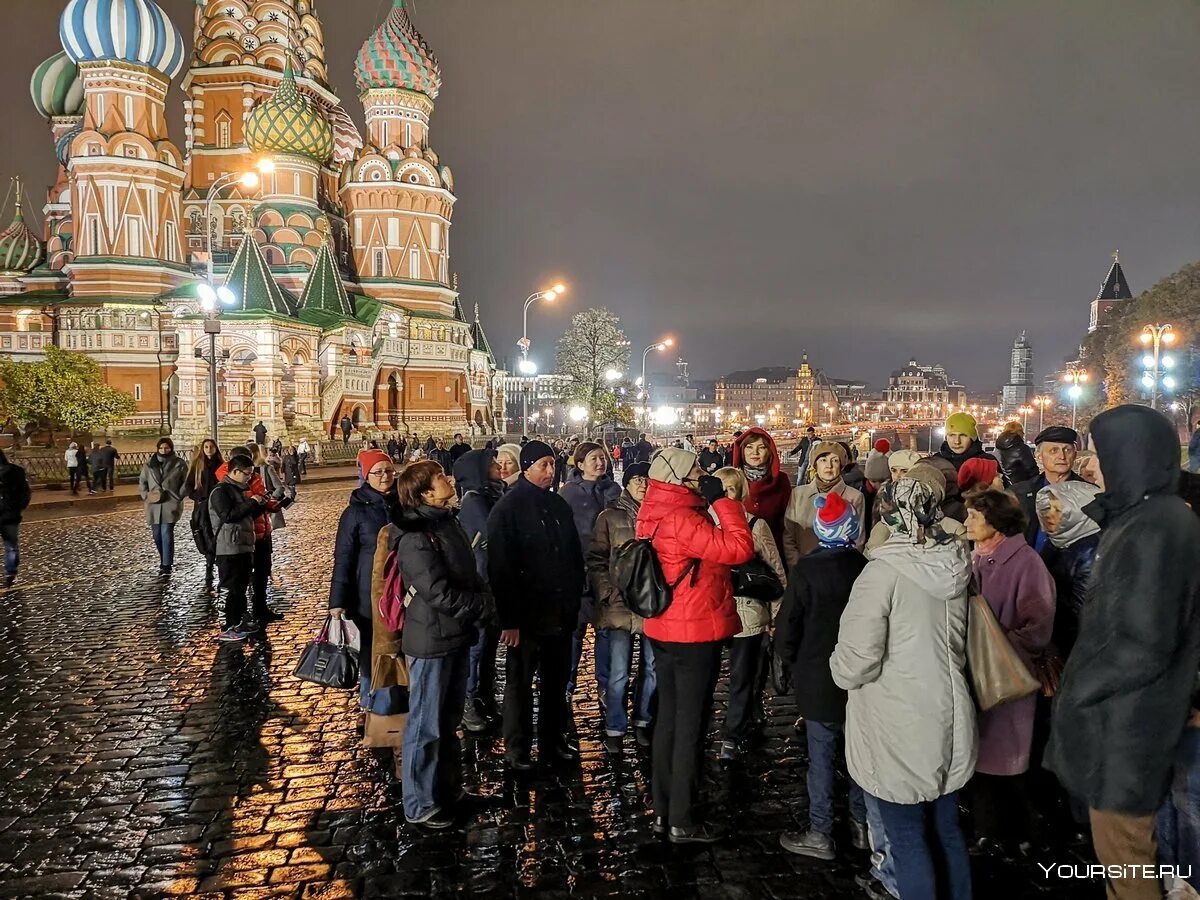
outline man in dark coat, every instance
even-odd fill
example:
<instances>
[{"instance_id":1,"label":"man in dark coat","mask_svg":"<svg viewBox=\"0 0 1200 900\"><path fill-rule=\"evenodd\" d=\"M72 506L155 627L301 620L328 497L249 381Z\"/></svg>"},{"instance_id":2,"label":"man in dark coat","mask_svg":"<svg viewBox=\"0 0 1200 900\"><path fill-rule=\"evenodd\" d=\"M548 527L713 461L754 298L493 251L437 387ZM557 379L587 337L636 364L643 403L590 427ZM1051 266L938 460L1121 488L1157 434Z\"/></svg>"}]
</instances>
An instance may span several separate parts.
<instances>
[{"instance_id":1,"label":"man in dark coat","mask_svg":"<svg viewBox=\"0 0 1200 900\"><path fill-rule=\"evenodd\" d=\"M252 430L256 441L259 445L265 446L268 431L261 419L254 427Z\"/></svg>"},{"instance_id":2,"label":"man in dark coat","mask_svg":"<svg viewBox=\"0 0 1200 900\"><path fill-rule=\"evenodd\" d=\"M450 451L445 447L443 439L438 438L434 448L428 454L428 458L442 466L443 471L448 474L452 474L453 466L453 460Z\"/></svg>"},{"instance_id":3,"label":"man in dark coat","mask_svg":"<svg viewBox=\"0 0 1200 900\"><path fill-rule=\"evenodd\" d=\"M633 457L628 461L635 462L648 462L655 451L655 447L647 438L646 433L640 433L638 442L633 445Z\"/></svg>"},{"instance_id":4,"label":"man in dark coat","mask_svg":"<svg viewBox=\"0 0 1200 900\"><path fill-rule=\"evenodd\" d=\"M109 492L114 491L116 462L120 457L119 451L114 447L111 439L106 439L104 447L100 451L105 477L105 487Z\"/></svg>"},{"instance_id":5,"label":"man in dark coat","mask_svg":"<svg viewBox=\"0 0 1200 900\"><path fill-rule=\"evenodd\" d=\"M454 436L454 442L449 449L450 456L452 465L458 461L462 456L472 450L471 444L464 442L462 433L456 433Z\"/></svg>"},{"instance_id":6,"label":"man in dark coat","mask_svg":"<svg viewBox=\"0 0 1200 900\"><path fill-rule=\"evenodd\" d=\"M1200 521L1177 494L1180 475L1179 441L1168 419L1147 407L1126 405L1102 413L1092 424L1103 491L1085 510L1103 528L1094 568L1091 598L1081 619L1079 637L1068 660L1054 705L1051 735L1044 762L1071 794L1088 805L1096 857L1106 866L1155 866L1155 815L1166 796L1177 752L1190 711L1200 660L1200 526ZM1156 881L1110 877L1109 897L1161 896Z\"/></svg>"},{"instance_id":7,"label":"man in dark coat","mask_svg":"<svg viewBox=\"0 0 1200 900\"><path fill-rule=\"evenodd\" d=\"M1039 551L1049 565L1055 551L1041 527L1036 508L1036 498L1039 491L1049 484L1082 480L1073 470L1078 450L1079 439L1077 431L1063 426L1050 426L1039 433L1035 439L1036 458L1042 469L1042 473L1028 480L1016 484L1011 488L1026 515L1025 537L1028 544Z\"/></svg>"},{"instance_id":8,"label":"man in dark coat","mask_svg":"<svg viewBox=\"0 0 1200 900\"><path fill-rule=\"evenodd\" d=\"M521 477L494 507L488 521L488 570L500 620L502 642L508 647L503 716L506 756L515 770L530 770L534 675L538 674L539 692L538 745L542 759L574 759L578 751L567 742L568 713L565 691L570 672L571 646L585 584L583 554L570 505L550 489L554 479L555 453L545 442L530 441L522 448L520 457Z\"/></svg>"},{"instance_id":9,"label":"man in dark coat","mask_svg":"<svg viewBox=\"0 0 1200 900\"><path fill-rule=\"evenodd\" d=\"M15 582L19 567L19 529L23 514L31 499L31 491L24 468L8 461L4 453L0 450L0 535L4 548L5 587L10 586Z\"/></svg>"},{"instance_id":10,"label":"man in dark coat","mask_svg":"<svg viewBox=\"0 0 1200 900\"><path fill-rule=\"evenodd\" d=\"M350 434L353 428L353 424L349 416L345 415L340 419L340 428L342 432L344 444L348 444Z\"/></svg>"},{"instance_id":11,"label":"man in dark coat","mask_svg":"<svg viewBox=\"0 0 1200 900\"><path fill-rule=\"evenodd\" d=\"M704 449L699 452L699 464L704 472L711 475L717 469L722 467L724 463L724 456L720 451L716 438L709 440Z\"/></svg>"}]
</instances>

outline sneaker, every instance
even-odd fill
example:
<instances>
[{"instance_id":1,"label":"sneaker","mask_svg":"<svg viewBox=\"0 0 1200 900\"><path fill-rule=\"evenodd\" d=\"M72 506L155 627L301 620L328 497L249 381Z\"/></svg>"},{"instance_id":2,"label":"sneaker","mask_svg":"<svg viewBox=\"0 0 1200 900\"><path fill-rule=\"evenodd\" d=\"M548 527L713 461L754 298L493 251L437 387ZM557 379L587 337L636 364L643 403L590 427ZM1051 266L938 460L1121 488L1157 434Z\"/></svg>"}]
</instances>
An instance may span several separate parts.
<instances>
[{"instance_id":1,"label":"sneaker","mask_svg":"<svg viewBox=\"0 0 1200 900\"><path fill-rule=\"evenodd\" d=\"M668 835L668 840L673 844L683 844L694 843L711 844L720 841L724 836L724 830L708 824L700 824L691 826L681 827L671 826Z\"/></svg>"},{"instance_id":2,"label":"sneaker","mask_svg":"<svg viewBox=\"0 0 1200 900\"><path fill-rule=\"evenodd\" d=\"M869 835L867 823L851 820L850 825L852 845L855 849L862 851L870 851Z\"/></svg>"},{"instance_id":3,"label":"sneaker","mask_svg":"<svg viewBox=\"0 0 1200 900\"><path fill-rule=\"evenodd\" d=\"M420 820L405 820L410 824L429 831L442 831L453 826L455 821L453 816L450 812L438 809L426 817Z\"/></svg>"},{"instance_id":4,"label":"sneaker","mask_svg":"<svg viewBox=\"0 0 1200 900\"><path fill-rule=\"evenodd\" d=\"M662 816L654 816L651 826L651 829L654 834L660 836L666 836L668 832L668 826L666 818Z\"/></svg>"},{"instance_id":5,"label":"sneaker","mask_svg":"<svg viewBox=\"0 0 1200 900\"><path fill-rule=\"evenodd\" d=\"M481 713L478 701L469 699L464 704L462 720L463 728L470 733L482 733L488 730L490 726L488 722Z\"/></svg>"},{"instance_id":6,"label":"sneaker","mask_svg":"<svg viewBox=\"0 0 1200 900\"><path fill-rule=\"evenodd\" d=\"M813 858L830 861L835 860L835 848L832 837L810 830L802 833L788 832L781 834L780 843L782 847L792 853Z\"/></svg>"},{"instance_id":7,"label":"sneaker","mask_svg":"<svg viewBox=\"0 0 1200 900\"><path fill-rule=\"evenodd\" d=\"M231 626L218 634L216 640L220 642L236 642L245 641L249 633L243 630L244 626Z\"/></svg>"},{"instance_id":8,"label":"sneaker","mask_svg":"<svg viewBox=\"0 0 1200 900\"><path fill-rule=\"evenodd\" d=\"M721 745L718 758L721 763L728 764L733 763L738 761L742 755L740 745L734 741L724 741Z\"/></svg>"}]
</instances>

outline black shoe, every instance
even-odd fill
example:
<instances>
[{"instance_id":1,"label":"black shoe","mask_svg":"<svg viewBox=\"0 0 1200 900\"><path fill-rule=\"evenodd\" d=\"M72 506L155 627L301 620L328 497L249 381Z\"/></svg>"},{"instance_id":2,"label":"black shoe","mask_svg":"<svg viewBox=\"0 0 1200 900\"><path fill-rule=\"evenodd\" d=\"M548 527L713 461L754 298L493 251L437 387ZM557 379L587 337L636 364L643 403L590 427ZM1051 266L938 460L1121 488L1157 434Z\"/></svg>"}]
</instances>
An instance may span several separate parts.
<instances>
[{"instance_id":1,"label":"black shoe","mask_svg":"<svg viewBox=\"0 0 1200 900\"><path fill-rule=\"evenodd\" d=\"M866 823L851 820L850 825L852 846L861 851L866 851L870 850L868 827Z\"/></svg>"},{"instance_id":2,"label":"black shoe","mask_svg":"<svg viewBox=\"0 0 1200 900\"><path fill-rule=\"evenodd\" d=\"M16 578L16 574L7 574L4 578L4 587L11 587L14 585Z\"/></svg>"},{"instance_id":3,"label":"black shoe","mask_svg":"<svg viewBox=\"0 0 1200 900\"><path fill-rule=\"evenodd\" d=\"M551 757L560 761L567 762L577 761L579 758L579 749L565 740L556 743L551 747L550 752Z\"/></svg>"},{"instance_id":4,"label":"black shoe","mask_svg":"<svg viewBox=\"0 0 1200 900\"><path fill-rule=\"evenodd\" d=\"M607 753L614 756L620 756L623 751L623 736L619 735L606 735L604 742L604 748Z\"/></svg>"},{"instance_id":5,"label":"black shoe","mask_svg":"<svg viewBox=\"0 0 1200 900\"><path fill-rule=\"evenodd\" d=\"M868 872L858 874L854 876L854 883L860 888L873 900L894 900L892 896L882 884L873 875Z\"/></svg>"},{"instance_id":6,"label":"black shoe","mask_svg":"<svg viewBox=\"0 0 1200 900\"><path fill-rule=\"evenodd\" d=\"M514 771L521 772L526 772L534 770L534 764L528 755L513 757L508 758L508 764Z\"/></svg>"},{"instance_id":7,"label":"black shoe","mask_svg":"<svg viewBox=\"0 0 1200 900\"><path fill-rule=\"evenodd\" d=\"M430 817L418 822L408 820L408 824L413 825L425 830L437 832L445 830L453 826L455 822L453 815L445 810L439 810Z\"/></svg>"},{"instance_id":8,"label":"black shoe","mask_svg":"<svg viewBox=\"0 0 1200 900\"><path fill-rule=\"evenodd\" d=\"M476 734L486 732L490 726L488 720L481 714L479 701L468 699L464 705L462 724L465 731L469 733Z\"/></svg>"},{"instance_id":9,"label":"black shoe","mask_svg":"<svg viewBox=\"0 0 1200 900\"><path fill-rule=\"evenodd\" d=\"M644 748L650 748L652 741L652 732L650 726L643 726L635 728L635 736L638 746Z\"/></svg>"},{"instance_id":10,"label":"black shoe","mask_svg":"<svg viewBox=\"0 0 1200 900\"><path fill-rule=\"evenodd\" d=\"M701 824L685 827L670 826L668 840L674 844L683 844L694 843L711 844L720 841L724 836L724 830L706 824Z\"/></svg>"},{"instance_id":11,"label":"black shoe","mask_svg":"<svg viewBox=\"0 0 1200 900\"><path fill-rule=\"evenodd\" d=\"M283 620L285 618L284 614L277 611L269 610L262 615L261 619L264 625Z\"/></svg>"},{"instance_id":12,"label":"black shoe","mask_svg":"<svg viewBox=\"0 0 1200 900\"><path fill-rule=\"evenodd\" d=\"M666 818L662 816L655 816L651 825L651 829L654 834L661 836L665 836L668 832L668 827Z\"/></svg>"},{"instance_id":13,"label":"black shoe","mask_svg":"<svg viewBox=\"0 0 1200 900\"><path fill-rule=\"evenodd\" d=\"M171 566L160 566L159 571L159 576L166 576L171 574Z\"/></svg>"}]
</instances>

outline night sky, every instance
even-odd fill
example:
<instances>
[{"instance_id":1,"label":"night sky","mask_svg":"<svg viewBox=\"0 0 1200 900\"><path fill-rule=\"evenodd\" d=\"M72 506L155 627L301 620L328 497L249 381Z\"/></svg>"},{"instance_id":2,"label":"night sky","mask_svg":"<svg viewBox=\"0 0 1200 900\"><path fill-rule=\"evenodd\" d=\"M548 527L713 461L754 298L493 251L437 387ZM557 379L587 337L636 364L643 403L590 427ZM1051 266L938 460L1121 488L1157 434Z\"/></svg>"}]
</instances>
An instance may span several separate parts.
<instances>
[{"instance_id":1,"label":"night sky","mask_svg":"<svg viewBox=\"0 0 1200 900\"><path fill-rule=\"evenodd\" d=\"M1030 329L1039 373L1054 366L1084 336L1088 309L1117 247L1135 293L1200 255L1200 115L1200 3L1142 0L880 2L859 0L417 0L412 16L443 64L444 84L432 122L431 144L454 170L459 199L451 248L467 307L478 301L496 354L513 353L524 296L560 276L572 287L560 309L531 311L532 356L544 367L571 311L602 304L618 313L637 350L670 332L698 378L761 365L798 364L802 347L833 376L867 378L878 388L910 356L943 363L974 392L995 388L1007 378L1008 347L1017 331ZM40 202L54 166L50 139L27 94L31 69L59 48L56 21L64 0L4 0L3 71L11 82L4 96L0 175L22 174ZM362 124L351 72L355 52L390 7L390 0L320 0L333 83ZM160 0L189 37L192 0ZM173 139L183 144L181 96L175 92Z\"/></svg>"}]
</instances>

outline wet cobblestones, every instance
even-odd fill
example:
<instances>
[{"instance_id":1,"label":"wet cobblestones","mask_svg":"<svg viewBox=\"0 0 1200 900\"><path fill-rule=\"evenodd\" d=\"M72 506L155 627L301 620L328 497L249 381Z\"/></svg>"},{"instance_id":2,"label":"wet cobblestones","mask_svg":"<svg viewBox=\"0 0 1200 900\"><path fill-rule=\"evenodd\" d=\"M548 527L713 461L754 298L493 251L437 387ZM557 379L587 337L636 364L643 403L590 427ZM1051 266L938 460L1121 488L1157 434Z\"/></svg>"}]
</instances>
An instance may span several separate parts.
<instances>
[{"instance_id":1,"label":"wet cobblestones","mask_svg":"<svg viewBox=\"0 0 1200 900\"><path fill-rule=\"evenodd\" d=\"M152 545L140 510L28 524L23 531L24 568L19 586L2 594L5 615L0 620L0 897L501 897L748 898L849 898L866 896L852 883L866 856L849 850L833 865L804 860L780 849L777 835L805 818L804 757L789 703L772 698L767 743L732 774L710 766L705 790L714 815L732 824L728 841L707 849L672 848L652 838L646 804L649 760L630 744L622 760L608 760L602 750L594 685L587 677L574 710L583 752L575 767L513 780L502 766L499 739L467 742L469 784L486 795L458 831L428 838L405 826L389 759L361 747L352 697L303 684L289 675L301 647L322 616L329 581L333 535L348 489L325 486L305 491L275 543L274 603L288 618L272 627L270 641L242 646L214 644L216 613L185 523L179 524L176 574L159 580ZM1032 860L974 859L977 897L1102 897L1101 887L1046 881ZM1044 862L1075 862L1065 849Z\"/></svg>"}]
</instances>

